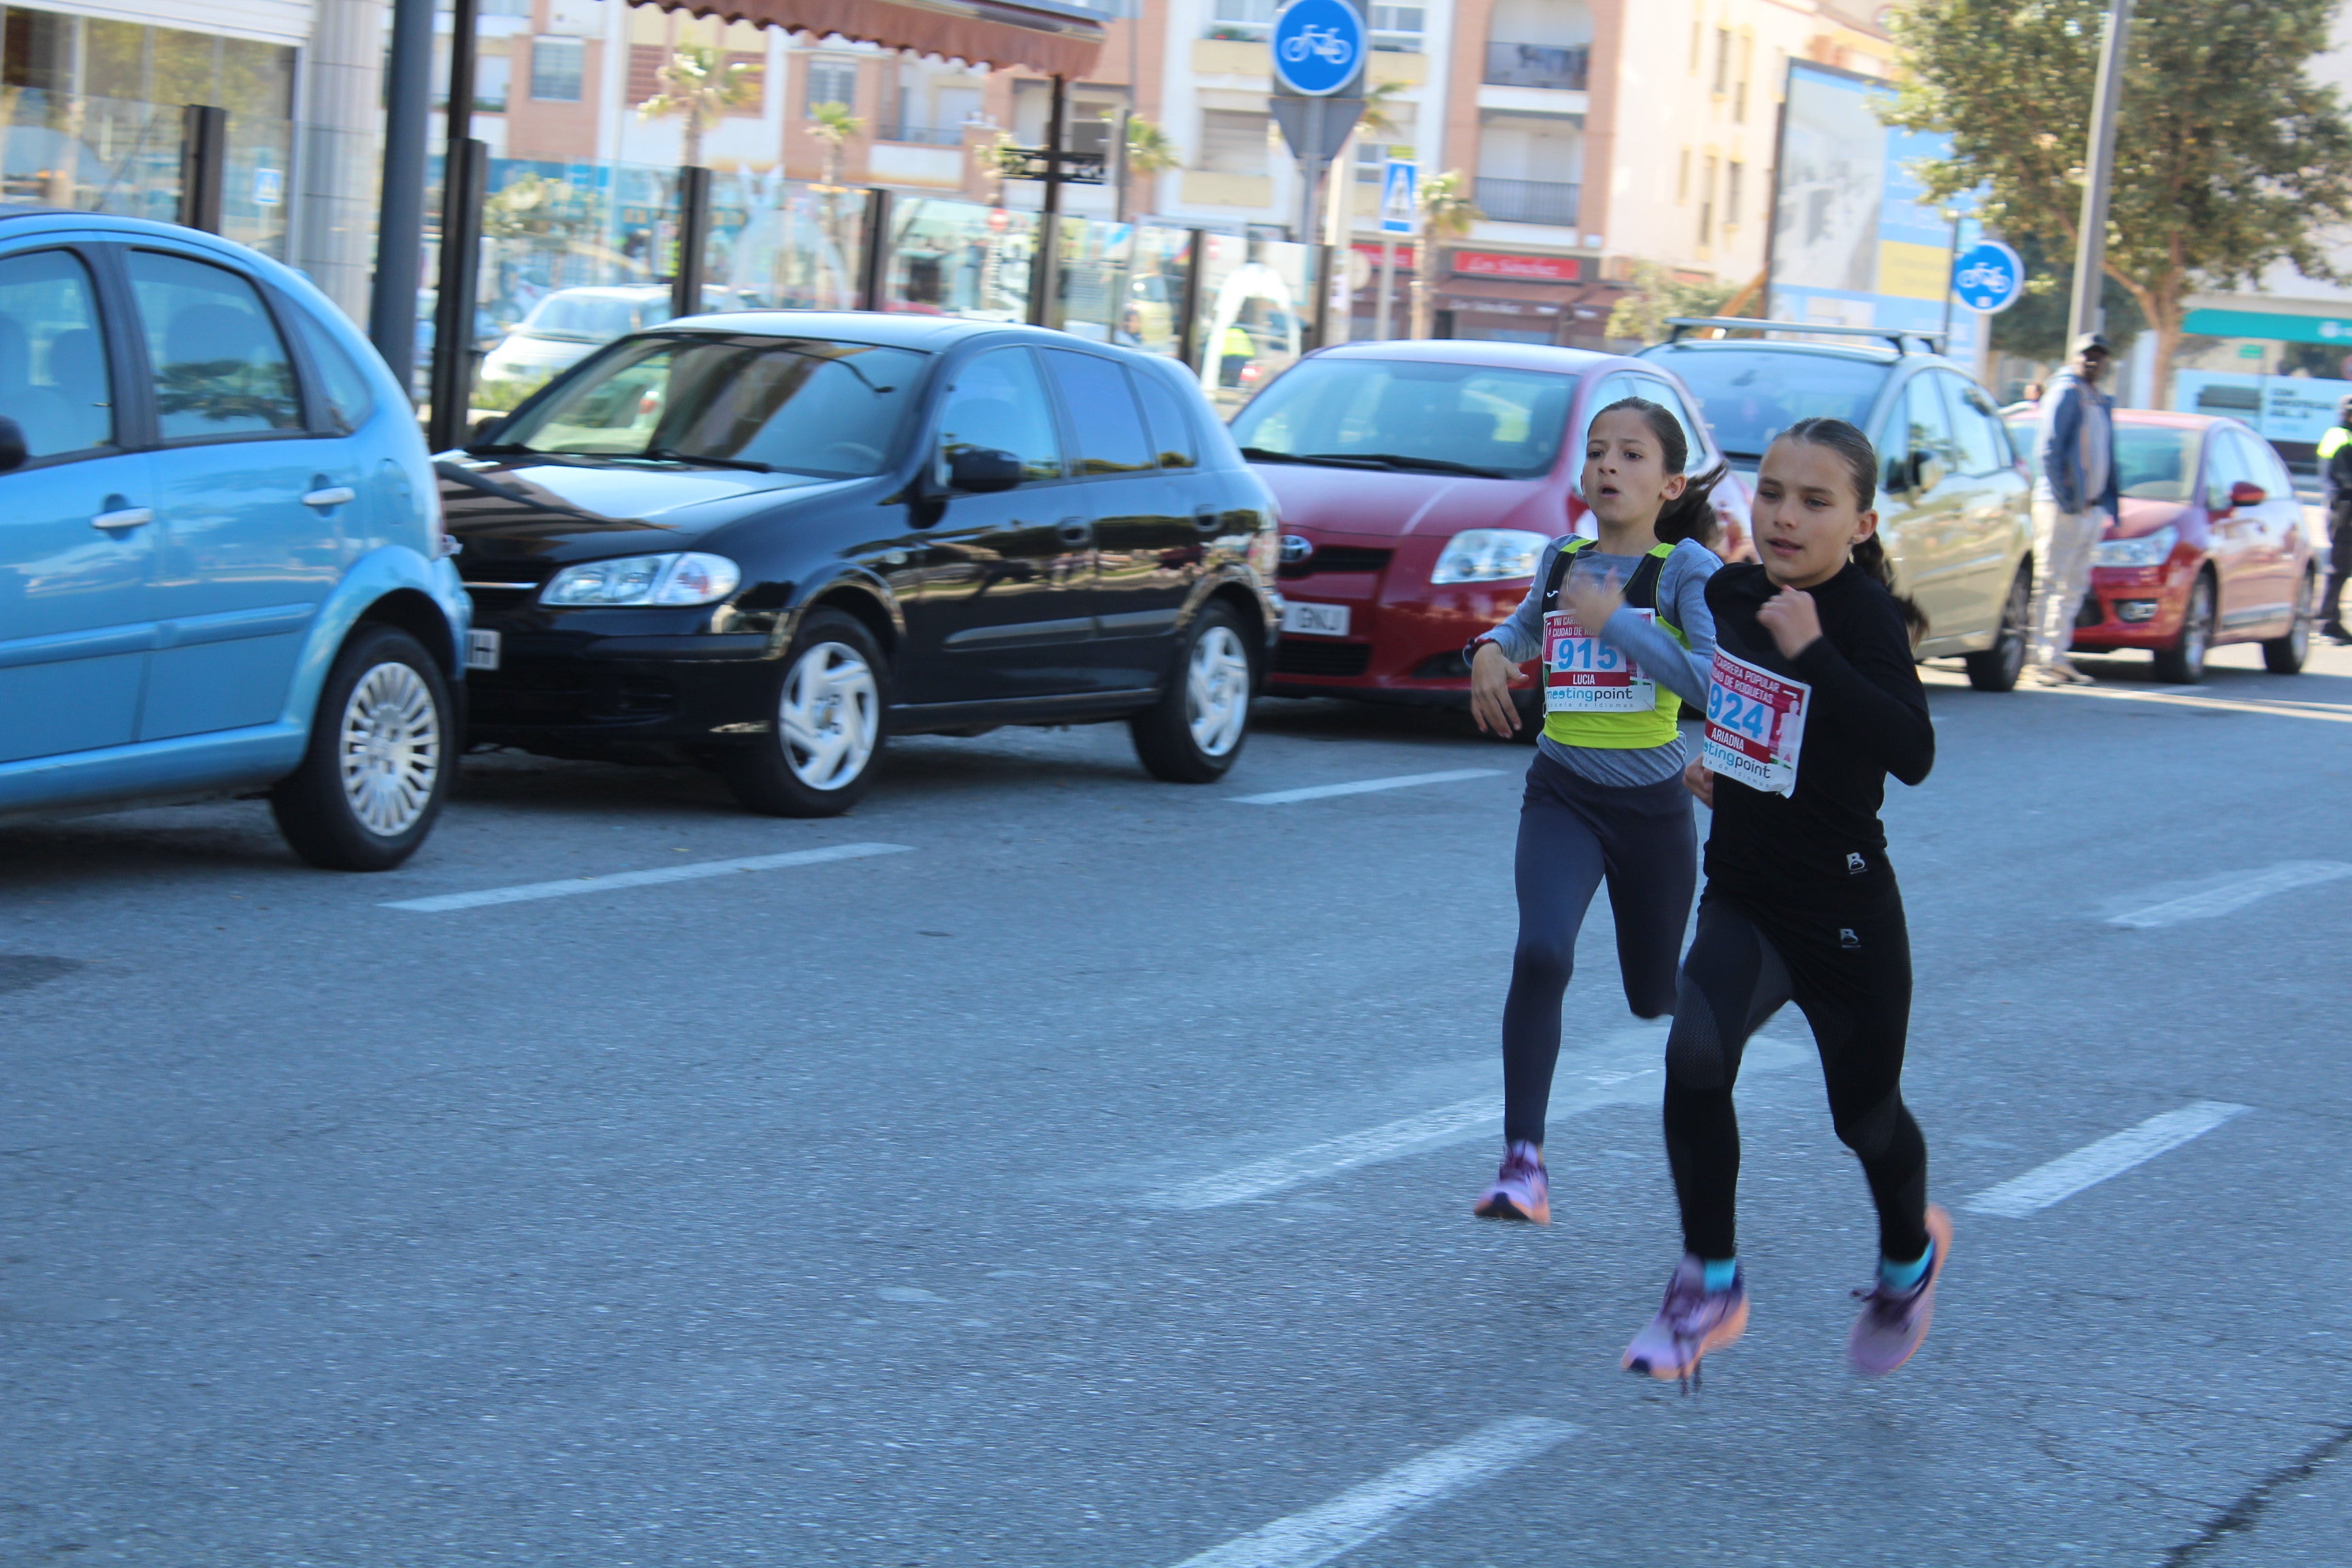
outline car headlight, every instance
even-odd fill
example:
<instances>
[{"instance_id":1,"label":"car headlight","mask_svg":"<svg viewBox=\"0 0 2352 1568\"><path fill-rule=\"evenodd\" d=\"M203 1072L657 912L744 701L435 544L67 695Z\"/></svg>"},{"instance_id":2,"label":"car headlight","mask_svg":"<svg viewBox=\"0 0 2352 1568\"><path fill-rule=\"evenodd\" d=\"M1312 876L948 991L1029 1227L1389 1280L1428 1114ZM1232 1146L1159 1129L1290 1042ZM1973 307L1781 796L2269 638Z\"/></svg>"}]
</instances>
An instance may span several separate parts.
<instances>
[{"instance_id":1,"label":"car headlight","mask_svg":"<svg viewBox=\"0 0 2352 1568\"><path fill-rule=\"evenodd\" d=\"M2094 549L2093 564L2101 567L2145 567L2161 565L2173 552L2179 538L2177 526L2167 524L2151 533L2137 538L2100 542Z\"/></svg>"},{"instance_id":2,"label":"car headlight","mask_svg":"<svg viewBox=\"0 0 2352 1568\"><path fill-rule=\"evenodd\" d=\"M696 605L722 600L739 585L741 573L733 562L719 556L697 552L626 557L576 564L562 571L541 590L541 602L552 606Z\"/></svg>"},{"instance_id":3,"label":"car headlight","mask_svg":"<svg viewBox=\"0 0 2352 1568\"><path fill-rule=\"evenodd\" d=\"M1473 528L1455 535L1447 544L1432 572L1432 584L1445 584L1532 577L1540 552L1549 541L1548 535L1529 531Z\"/></svg>"}]
</instances>

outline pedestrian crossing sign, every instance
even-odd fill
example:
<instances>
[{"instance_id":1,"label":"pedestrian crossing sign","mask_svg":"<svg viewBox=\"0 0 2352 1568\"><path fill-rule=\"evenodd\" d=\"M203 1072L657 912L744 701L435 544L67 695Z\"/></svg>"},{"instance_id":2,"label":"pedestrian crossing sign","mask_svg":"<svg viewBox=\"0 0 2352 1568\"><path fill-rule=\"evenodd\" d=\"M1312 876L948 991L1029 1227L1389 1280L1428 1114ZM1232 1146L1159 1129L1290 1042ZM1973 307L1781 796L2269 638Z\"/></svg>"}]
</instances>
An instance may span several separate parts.
<instances>
[{"instance_id":1,"label":"pedestrian crossing sign","mask_svg":"<svg viewBox=\"0 0 2352 1568\"><path fill-rule=\"evenodd\" d=\"M1412 235L1417 231L1416 195L1417 163L1406 160L1391 159L1385 163L1381 207L1381 229L1383 234Z\"/></svg>"}]
</instances>

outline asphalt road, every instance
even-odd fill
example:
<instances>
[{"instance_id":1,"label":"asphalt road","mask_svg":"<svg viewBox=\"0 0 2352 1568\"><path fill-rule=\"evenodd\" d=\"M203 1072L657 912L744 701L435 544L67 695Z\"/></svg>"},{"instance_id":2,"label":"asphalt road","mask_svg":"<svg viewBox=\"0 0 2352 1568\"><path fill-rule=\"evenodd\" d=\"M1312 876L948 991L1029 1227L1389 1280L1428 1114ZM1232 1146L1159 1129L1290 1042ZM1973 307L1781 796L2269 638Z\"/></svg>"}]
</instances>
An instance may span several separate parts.
<instances>
[{"instance_id":1,"label":"asphalt road","mask_svg":"<svg viewBox=\"0 0 2352 1568\"><path fill-rule=\"evenodd\" d=\"M2343 1246L2352 1111L2343 966L2352 882L2352 652L2286 680L2237 649L2192 693L2119 659L2100 691L1981 696L1937 673L1939 766L1889 810L1919 971L1908 1089L1959 1231L1934 1335L1911 1367L1867 1386L1842 1370L1843 1341L1874 1237L1860 1175L1832 1137L1801 1018L1775 1020L1740 1086L1753 1327L1690 1397L1616 1370L1677 1250L1655 1111L1660 1028L1626 1016L1604 919L1586 929L1550 1137L1556 1223L1539 1230L1468 1217L1498 1151L1497 1021L1514 924L1508 859L1524 753L1440 716L1276 701L1226 783L1193 790L1149 782L1112 728L908 742L856 816L814 825L748 817L700 774L478 758L433 842L400 873L343 878L299 868L252 803L0 831L0 1563L222 1565L1067 1564L1081 1568L1717 1563L2268 1563L2334 1560L2352 1517L2352 1267ZM1242 797L1433 773L1468 776L1260 804ZM860 847L859 853L704 876L711 863Z\"/></svg>"}]
</instances>

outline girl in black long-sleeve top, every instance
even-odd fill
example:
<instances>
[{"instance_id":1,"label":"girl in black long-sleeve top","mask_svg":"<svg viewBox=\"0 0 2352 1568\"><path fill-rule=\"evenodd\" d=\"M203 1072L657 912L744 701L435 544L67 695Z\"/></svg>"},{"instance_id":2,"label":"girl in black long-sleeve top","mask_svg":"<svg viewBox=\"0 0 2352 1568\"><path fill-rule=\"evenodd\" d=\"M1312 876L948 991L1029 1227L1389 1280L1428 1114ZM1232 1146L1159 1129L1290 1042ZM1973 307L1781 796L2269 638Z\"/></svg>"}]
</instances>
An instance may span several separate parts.
<instances>
[{"instance_id":1,"label":"girl in black long-sleeve top","mask_svg":"<svg viewBox=\"0 0 2352 1568\"><path fill-rule=\"evenodd\" d=\"M1626 1351L1625 1364L1662 1378L1688 1378L1706 1351L1735 1342L1746 1326L1748 1298L1737 1262L1733 1213L1740 1148L1731 1093L1747 1038L1782 1005L1794 1000L1815 1033L1837 1134L1860 1159L1879 1214L1882 1260L1848 1346L1854 1370L1871 1375L1900 1366L1925 1336L1950 1234L1948 1216L1926 1203L1926 1144L1899 1092L1912 985L1905 913L1878 816L1886 774L1916 785L1932 768L1935 737L1911 651L1925 618L1892 591L1874 510L1877 458L1862 432L1840 420L1803 420L1776 439L1761 463L1752 519L1761 563L1724 567L1707 587L1721 652L1809 688L1792 790L1770 794L1693 763L1685 780L1714 808L1696 934L1682 967L1667 1058L1664 1132L1682 1215L1685 1250L1658 1315Z\"/></svg>"}]
</instances>

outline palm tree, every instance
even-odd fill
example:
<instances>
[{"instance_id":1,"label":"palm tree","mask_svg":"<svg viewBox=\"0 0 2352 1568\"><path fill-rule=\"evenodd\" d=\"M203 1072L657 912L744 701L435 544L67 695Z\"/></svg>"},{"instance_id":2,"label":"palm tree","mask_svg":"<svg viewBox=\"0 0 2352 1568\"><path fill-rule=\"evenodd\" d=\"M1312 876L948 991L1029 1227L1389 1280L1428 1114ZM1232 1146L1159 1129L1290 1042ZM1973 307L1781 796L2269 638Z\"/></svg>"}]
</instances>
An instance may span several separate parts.
<instances>
[{"instance_id":1,"label":"palm tree","mask_svg":"<svg viewBox=\"0 0 2352 1568\"><path fill-rule=\"evenodd\" d=\"M809 111L808 132L825 146L823 184L836 188L839 184L844 143L864 132L866 121L851 112L847 105L835 100L812 105Z\"/></svg>"},{"instance_id":2,"label":"palm tree","mask_svg":"<svg viewBox=\"0 0 2352 1568\"><path fill-rule=\"evenodd\" d=\"M1412 285L1412 338L1429 338L1432 324L1431 263L1437 242L1462 238L1483 216L1467 193L1465 178L1460 170L1450 170L1427 181L1420 189L1421 225L1415 242L1414 276Z\"/></svg>"},{"instance_id":3,"label":"palm tree","mask_svg":"<svg viewBox=\"0 0 2352 1568\"><path fill-rule=\"evenodd\" d=\"M1119 193L1119 216L1123 222L1130 204L1129 187L1133 177L1139 175L1150 179L1181 164L1181 154L1164 129L1139 116L1129 116L1127 125L1125 155Z\"/></svg>"},{"instance_id":4,"label":"palm tree","mask_svg":"<svg viewBox=\"0 0 2352 1568\"><path fill-rule=\"evenodd\" d=\"M675 116L684 119L683 165L700 166L704 136L728 111L757 103L761 90L758 64L727 61L719 47L688 43L677 46L667 62L656 73L665 90L637 106L641 117L647 120Z\"/></svg>"}]
</instances>

